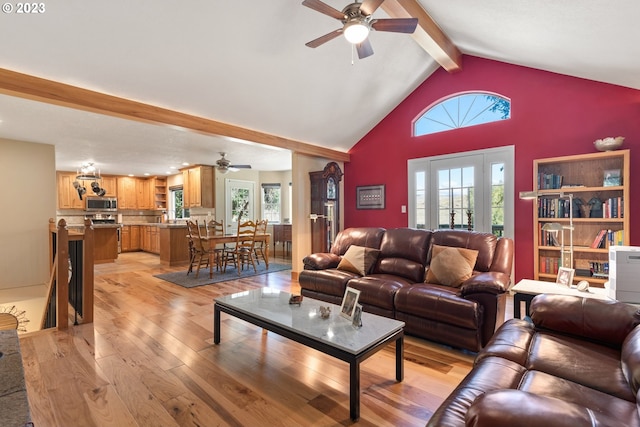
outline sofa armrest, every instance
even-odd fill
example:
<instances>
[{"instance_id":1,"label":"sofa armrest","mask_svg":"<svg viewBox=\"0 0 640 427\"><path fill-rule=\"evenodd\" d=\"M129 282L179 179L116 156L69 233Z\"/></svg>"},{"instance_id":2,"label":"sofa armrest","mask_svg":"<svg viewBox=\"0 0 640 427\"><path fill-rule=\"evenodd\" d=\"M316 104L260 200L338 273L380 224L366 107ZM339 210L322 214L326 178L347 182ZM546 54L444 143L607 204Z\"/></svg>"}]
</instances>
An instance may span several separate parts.
<instances>
[{"instance_id":1,"label":"sofa armrest","mask_svg":"<svg viewBox=\"0 0 640 427\"><path fill-rule=\"evenodd\" d=\"M341 257L332 253L315 253L307 256L303 259L304 269L309 270L321 270L333 268L337 267L341 260Z\"/></svg>"},{"instance_id":2,"label":"sofa armrest","mask_svg":"<svg viewBox=\"0 0 640 427\"><path fill-rule=\"evenodd\" d=\"M616 348L620 347L629 333L640 323L640 312L635 306L612 300L602 300L572 296L544 294L534 297L531 306L531 318L536 327L589 339Z\"/></svg>"},{"instance_id":3,"label":"sofa armrest","mask_svg":"<svg viewBox=\"0 0 640 427\"><path fill-rule=\"evenodd\" d=\"M511 282L510 276L504 273L498 272L483 272L473 276L462 283L460 290L462 296L465 296L476 293L489 293L497 295L498 294L505 293L508 289Z\"/></svg>"},{"instance_id":4,"label":"sofa armrest","mask_svg":"<svg viewBox=\"0 0 640 427\"><path fill-rule=\"evenodd\" d=\"M489 427L536 426L555 427L606 426L613 427L630 425L629 424L579 405L551 397L538 395L518 390L510 389L490 392L478 397L469 408L465 416L466 426L473 427Z\"/></svg>"}]
</instances>

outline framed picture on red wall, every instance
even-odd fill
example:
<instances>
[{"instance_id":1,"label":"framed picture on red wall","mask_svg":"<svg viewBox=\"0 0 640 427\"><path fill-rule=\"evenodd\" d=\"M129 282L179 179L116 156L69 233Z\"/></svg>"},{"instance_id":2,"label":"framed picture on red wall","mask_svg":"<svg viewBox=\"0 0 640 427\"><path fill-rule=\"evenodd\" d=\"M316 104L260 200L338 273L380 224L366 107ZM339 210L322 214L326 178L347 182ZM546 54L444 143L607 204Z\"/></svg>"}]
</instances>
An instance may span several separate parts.
<instances>
[{"instance_id":1,"label":"framed picture on red wall","mask_svg":"<svg viewBox=\"0 0 640 427\"><path fill-rule=\"evenodd\" d=\"M356 209L385 209L385 185L371 185L369 186L360 186L356 187Z\"/></svg>"}]
</instances>

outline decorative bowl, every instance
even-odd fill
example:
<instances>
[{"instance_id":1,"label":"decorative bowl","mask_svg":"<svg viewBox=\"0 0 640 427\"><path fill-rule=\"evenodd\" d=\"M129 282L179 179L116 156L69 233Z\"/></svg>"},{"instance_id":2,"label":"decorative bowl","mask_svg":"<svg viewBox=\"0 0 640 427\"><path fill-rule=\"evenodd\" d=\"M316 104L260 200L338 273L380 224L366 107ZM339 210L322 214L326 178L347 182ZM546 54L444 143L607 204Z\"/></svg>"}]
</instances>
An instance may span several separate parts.
<instances>
[{"instance_id":1,"label":"decorative bowl","mask_svg":"<svg viewBox=\"0 0 640 427\"><path fill-rule=\"evenodd\" d=\"M594 141L594 145L597 150L602 151L610 151L618 149L622 144L625 138L620 136L618 137L609 137L601 139Z\"/></svg>"}]
</instances>

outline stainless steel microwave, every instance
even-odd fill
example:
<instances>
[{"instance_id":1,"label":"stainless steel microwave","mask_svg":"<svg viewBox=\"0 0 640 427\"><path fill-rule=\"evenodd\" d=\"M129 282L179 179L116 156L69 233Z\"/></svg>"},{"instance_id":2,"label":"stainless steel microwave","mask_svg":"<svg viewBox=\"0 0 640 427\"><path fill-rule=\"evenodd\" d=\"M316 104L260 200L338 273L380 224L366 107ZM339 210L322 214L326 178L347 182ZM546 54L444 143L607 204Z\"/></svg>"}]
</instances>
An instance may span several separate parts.
<instances>
[{"instance_id":1,"label":"stainless steel microwave","mask_svg":"<svg viewBox=\"0 0 640 427\"><path fill-rule=\"evenodd\" d=\"M109 197L86 197L86 211L99 212L117 212L117 199Z\"/></svg>"}]
</instances>

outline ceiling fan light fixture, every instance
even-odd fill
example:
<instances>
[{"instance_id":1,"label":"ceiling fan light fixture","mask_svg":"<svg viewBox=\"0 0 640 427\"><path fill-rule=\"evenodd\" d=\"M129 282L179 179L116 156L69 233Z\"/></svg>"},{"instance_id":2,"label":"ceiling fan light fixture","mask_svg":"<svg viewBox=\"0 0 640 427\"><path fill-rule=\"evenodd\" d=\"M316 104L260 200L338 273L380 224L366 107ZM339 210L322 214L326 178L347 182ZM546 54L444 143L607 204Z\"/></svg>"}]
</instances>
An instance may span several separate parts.
<instances>
[{"instance_id":1,"label":"ceiling fan light fixture","mask_svg":"<svg viewBox=\"0 0 640 427\"><path fill-rule=\"evenodd\" d=\"M359 20L353 20L344 24L343 33L348 42L355 44L360 44L367 38L370 31L369 25Z\"/></svg>"}]
</instances>

